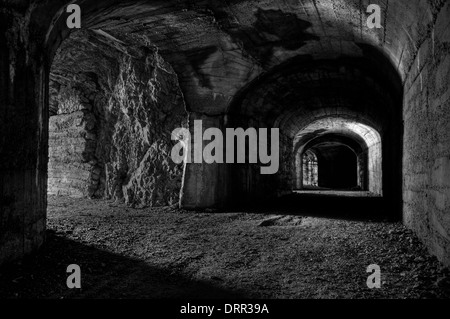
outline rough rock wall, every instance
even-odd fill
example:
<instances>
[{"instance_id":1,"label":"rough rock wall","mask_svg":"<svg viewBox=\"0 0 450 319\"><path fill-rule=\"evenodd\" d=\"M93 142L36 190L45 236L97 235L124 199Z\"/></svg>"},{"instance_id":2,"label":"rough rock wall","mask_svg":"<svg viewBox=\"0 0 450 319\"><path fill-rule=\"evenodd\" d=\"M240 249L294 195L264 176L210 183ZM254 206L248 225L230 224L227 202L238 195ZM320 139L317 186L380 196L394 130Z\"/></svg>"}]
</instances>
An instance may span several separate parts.
<instances>
[{"instance_id":1,"label":"rough rock wall","mask_svg":"<svg viewBox=\"0 0 450 319\"><path fill-rule=\"evenodd\" d=\"M176 76L170 66L154 51L147 47L138 47L136 43L130 43L127 48L118 38L96 34L92 31L81 31L74 34L64 42L55 58L52 68L50 112L54 114L50 121L49 193L83 196L101 197L123 201L132 206L139 207L174 204L178 201L182 175L182 166L172 163L170 156L171 149L175 142L171 140L171 131L177 127L185 126L186 118L183 101Z\"/></svg>"},{"instance_id":2,"label":"rough rock wall","mask_svg":"<svg viewBox=\"0 0 450 319\"><path fill-rule=\"evenodd\" d=\"M407 226L415 231L433 254L437 255L440 260L450 266L450 111L450 29L449 25L450 9L450 2L448 2L436 16L434 23L418 42L419 53L414 62L405 84L404 115L403 197L404 203L404 221Z\"/></svg>"},{"instance_id":3,"label":"rough rock wall","mask_svg":"<svg viewBox=\"0 0 450 319\"><path fill-rule=\"evenodd\" d=\"M173 164L170 155L173 144L171 140L171 133L176 127L180 127L185 120L179 91L174 74L166 70L162 60L140 61L135 61L125 56L120 62L120 72L112 91L108 93L109 98L106 107L112 120L106 122L113 134L107 137L102 135L102 140L106 140L111 143L101 144L101 150L105 145L109 152L98 152L110 154L106 164L106 186L107 196L119 199L124 198L126 203L140 205L156 205L173 204L177 202L181 186L182 166Z\"/></svg>"}]
</instances>

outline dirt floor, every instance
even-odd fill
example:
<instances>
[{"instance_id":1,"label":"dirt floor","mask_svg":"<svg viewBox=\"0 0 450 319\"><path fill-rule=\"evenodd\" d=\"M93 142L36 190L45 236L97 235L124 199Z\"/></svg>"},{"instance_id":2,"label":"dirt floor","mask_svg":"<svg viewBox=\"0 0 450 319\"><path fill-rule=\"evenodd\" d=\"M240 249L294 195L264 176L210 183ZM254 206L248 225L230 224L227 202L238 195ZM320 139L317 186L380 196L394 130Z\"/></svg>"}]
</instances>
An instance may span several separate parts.
<instances>
[{"instance_id":1,"label":"dirt floor","mask_svg":"<svg viewBox=\"0 0 450 319\"><path fill-rule=\"evenodd\" d=\"M351 221L327 218L255 213L229 212L187 212L172 207L137 209L102 200L73 199L64 197L50 197L48 207L48 233L46 243L38 254L0 270L0 298L242 298L450 298L450 271L442 267L436 259L428 254L420 242L399 223L386 222ZM78 264L81 268L81 289L68 289L66 267L71 264ZM372 263L381 267L381 289L368 289L366 282L369 275L366 270Z\"/></svg>"}]
</instances>

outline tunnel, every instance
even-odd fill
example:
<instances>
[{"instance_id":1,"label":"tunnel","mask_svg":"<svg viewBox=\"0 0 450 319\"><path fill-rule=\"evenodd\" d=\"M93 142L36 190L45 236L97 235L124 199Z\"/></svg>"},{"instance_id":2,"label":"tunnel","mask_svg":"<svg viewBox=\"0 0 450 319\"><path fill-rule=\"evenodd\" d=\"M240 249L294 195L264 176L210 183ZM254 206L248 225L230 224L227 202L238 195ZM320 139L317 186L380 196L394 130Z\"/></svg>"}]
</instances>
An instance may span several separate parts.
<instances>
[{"instance_id":1,"label":"tunnel","mask_svg":"<svg viewBox=\"0 0 450 319\"><path fill-rule=\"evenodd\" d=\"M330 179L335 174L341 175L335 177L334 188L349 189L368 191L375 195L382 195L382 154L381 139L379 133L372 128L366 125L353 122L339 118L327 118L311 125L304 129L298 137L298 141L296 144L297 153L296 166L296 189L302 189L302 172L300 158L305 152L313 151L316 157L318 157L318 166L322 166L319 162L323 162L325 179ZM347 181L342 184L338 180ZM323 184L319 186L328 187ZM313 128L319 128L317 131Z\"/></svg>"},{"instance_id":2,"label":"tunnel","mask_svg":"<svg viewBox=\"0 0 450 319\"><path fill-rule=\"evenodd\" d=\"M365 58L357 59L328 60L311 61L306 57L289 61L248 88L233 102L231 112L237 119L232 125L247 127L256 125L260 127L278 127L280 131L280 169L277 176L248 175L258 171L249 167L241 167L234 176L238 179L246 175L247 181L242 188L237 188L241 181L236 180L232 182L236 200L255 200L260 196L280 196L288 193L295 189L302 189L302 155L311 149L317 157L318 186L333 189L364 190L383 197L392 214L399 214L401 199L401 176L397 173L402 165L399 151L401 143L401 129L402 123L400 112L398 85L385 86L387 82L380 80L390 77L378 73L380 69L372 68ZM347 178L354 181L343 183ZM384 59L380 55L379 62ZM333 145L339 147L332 150Z\"/></svg>"},{"instance_id":3,"label":"tunnel","mask_svg":"<svg viewBox=\"0 0 450 319\"><path fill-rule=\"evenodd\" d=\"M331 143L322 143L314 146L313 148L318 156L317 171L317 183L319 187L334 189L352 189L357 187L357 162L356 155L348 148L344 145L338 145Z\"/></svg>"},{"instance_id":4,"label":"tunnel","mask_svg":"<svg viewBox=\"0 0 450 319\"><path fill-rule=\"evenodd\" d=\"M0 165L0 263L15 260L37 250L45 240L47 194L114 200L135 207L175 205L187 210L224 208L276 201L308 189L326 189L362 192L381 201L380 211L393 219L402 220L443 263L450 263L449 215L450 137L449 128L450 34L448 23L450 8L448 1L420 1L414 7L408 0L378 1L382 14L381 28L368 28L367 1L265 1L245 0L224 2L212 1L70 1L80 5L82 12L82 28L73 30L66 27L68 1L49 0L31 5L25 1L2 3L0 13L0 147L2 158ZM279 168L275 174L260 174L263 163L172 163L169 153L176 142L170 138L175 128L185 128L194 136L195 122L200 120L204 132L209 128L278 129Z\"/></svg>"}]
</instances>

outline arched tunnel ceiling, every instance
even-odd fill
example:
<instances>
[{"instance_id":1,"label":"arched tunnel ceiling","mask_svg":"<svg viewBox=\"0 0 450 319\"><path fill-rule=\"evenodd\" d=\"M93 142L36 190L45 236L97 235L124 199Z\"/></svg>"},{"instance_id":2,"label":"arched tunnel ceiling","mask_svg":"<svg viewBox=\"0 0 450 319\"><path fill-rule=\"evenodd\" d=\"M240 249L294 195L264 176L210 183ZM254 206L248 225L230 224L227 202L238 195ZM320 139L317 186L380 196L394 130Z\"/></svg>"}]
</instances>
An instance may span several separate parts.
<instances>
[{"instance_id":1,"label":"arched tunnel ceiling","mask_svg":"<svg viewBox=\"0 0 450 319\"><path fill-rule=\"evenodd\" d=\"M332 59L343 56L358 57L365 55L365 47L375 47L386 56L404 80L413 64L419 46L431 31L429 27L446 1L431 2L423 0L413 6L409 0L386 1L369 1L382 6L382 29L368 29L365 24L368 15L365 11L370 2L358 0L328 1L308 0L290 1L286 0L270 1L237 0L233 1L142 1L84 0L79 2L83 13L83 27L101 30L108 33L121 33L141 40L143 45L158 47L164 58L172 64L179 77L181 85L190 109L211 114L223 113L236 93L252 80L293 57L306 55L314 59ZM48 50L54 52L68 32L65 26L65 1L47 0L41 5L34 6L32 18L37 27L46 29ZM48 17L50 11L56 13L53 23Z\"/></svg>"},{"instance_id":2,"label":"arched tunnel ceiling","mask_svg":"<svg viewBox=\"0 0 450 319\"><path fill-rule=\"evenodd\" d=\"M395 74L395 70L388 66L385 59L380 57L370 65L366 65L368 61L363 58L343 58L332 60L320 60L300 59L277 68L251 84L236 97L230 107L230 113L234 113L244 117L248 117L266 125L278 127L288 135L292 137L304 126L318 118L334 116L357 118L381 131L394 119L398 120L401 108L402 89L399 78Z\"/></svg>"},{"instance_id":3,"label":"arched tunnel ceiling","mask_svg":"<svg viewBox=\"0 0 450 319\"><path fill-rule=\"evenodd\" d=\"M313 141L327 135L340 135L352 139L360 144L364 148L370 147L378 143L381 143L381 135L373 128L357 121L343 118L328 117L326 118L319 119L309 124L298 132L294 140L294 151L301 150L308 144L314 145Z\"/></svg>"},{"instance_id":4,"label":"arched tunnel ceiling","mask_svg":"<svg viewBox=\"0 0 450 319\"><path fill-rule=\"evenodd\" d=\"M330 133L324 134L314 138L305 144L304 147L305 150L321 148L327 147L344 146L352 150L356 155L368 148L363 138L353 132L346 132L345 135Z\"/></svg>"},{"instance_id":5,"label":"arched tunnel ceiling","mask_svg":"<svg viewBox=\"0 0 450 319\"><path fill-rule=\"evenodd\" d=\"M348 153L352 159L354 155L356 160L356 153L351 148L344 144L322 143L324 144L319 144L312 147L318 159L325 159L328 161L334 161L336 158L337 154L344 152L348 157Z\"/></svg>"}]
</instances>

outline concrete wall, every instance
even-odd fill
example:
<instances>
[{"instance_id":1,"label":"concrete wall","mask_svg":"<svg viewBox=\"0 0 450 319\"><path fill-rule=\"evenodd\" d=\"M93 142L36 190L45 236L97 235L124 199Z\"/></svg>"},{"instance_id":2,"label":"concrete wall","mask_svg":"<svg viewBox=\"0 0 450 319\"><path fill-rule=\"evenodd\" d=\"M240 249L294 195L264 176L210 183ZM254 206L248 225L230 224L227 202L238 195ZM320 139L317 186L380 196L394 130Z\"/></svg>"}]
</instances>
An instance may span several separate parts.
<instances>
[{"instance_id":1,"label":"concrete wall","mask_svg":"<svg viewBox=\"0 0 450 319\"><path fill-rule=\"evenodd\" d=\"M373 193L379 195L383 195L383 177L382 166L383 156L382 152L381 141L369 146L367 150L368 158L368 163L367 161L368 169L368 190Z\"/></svg>"},{"instance_id":2,"label":"concrete wall","mask_svg":"<svg viewBox=\"0 0 450 319\"><path fill-rule=\"evenodd\" d=\"M201 155L202 163L195 163L195 154L196 149L194 143L196 133L201 133L201 138L197 136L199 142L197 150L202 150L209 142L202 139L204 131L209 128L217 128L223 131L225 124L227 120L225 116L209 116L192 112L189 115L189 130L191 135L192 143L189 149L191 154L191 163L185 164L183 182L181 190L181 196L180 205L186 209L198 209L216 207L223 207L229 199L230 185L230 178L227 164L223 163L217 163L207 164ZM195 132L195 120L202 122L202 132Z\"/></svg>"},{"instance_id":3,"label":"concrete wall","mask_svg":"<svg viewBox=\"0 0 450 319\"><path fill-rule=\"evenodd\" d=\"M445 263L450 266L450 28L449 24L450 10L450 2L447 3L436 18L434 26L428 30L428 35L418 46L418 53L405 82L404 116L403 181L404 221L407 226L416 232L432 253Z\"/></svg>"},{"instance_id":4,"label":"concrete wall","mask_svg":"<svg viewBox=\"0 0 450 319\"><path fill-rule=\"evenodd\" d=\"M247 163L241 164L237 163L231 164L226 164L229 178L229 201L226 206L243 205L250 205L272 200L278 197L292 192L295 181L293 173L292 173L295 168L295 162L294 155L292 151L292 139L282 130L278 128L279 138L277 147L278 151L278 161L279 165L277 173L271 174L261 174L261 168L266 167L271 165L271 163L264 164L259 161L259 154L258 157L258 163L248 163L248 141L246 147ZM235 116L230 116L226 126L233 129L240 128L244 129L253 128L258 132L260 128L267 129L267 151L272 160L276 159L271 155L272 138L270 133L272 128L270 126L259 119L249 118L241 115ZM258 144L261 137L258 133ZM259 153L259 145L257 148Z\"/></svg>"},{"instance_id":5,"label":"concrete wall","mask_svg":"<svg viewBox=\"0 0 450 319\"><path fill-rule=\"evenodd\" d=\"M0 151L1 156L0 165L0 264L23 256L38 249L44 241L46 220L47 156L48 101L45 93L48 87L48 78L42 55L44 51L38 46L28 46L27 39L21 36L22 32L26 33L23 21L13 12L1 9L0 14Z\"/></svg>"}]
</instances>

